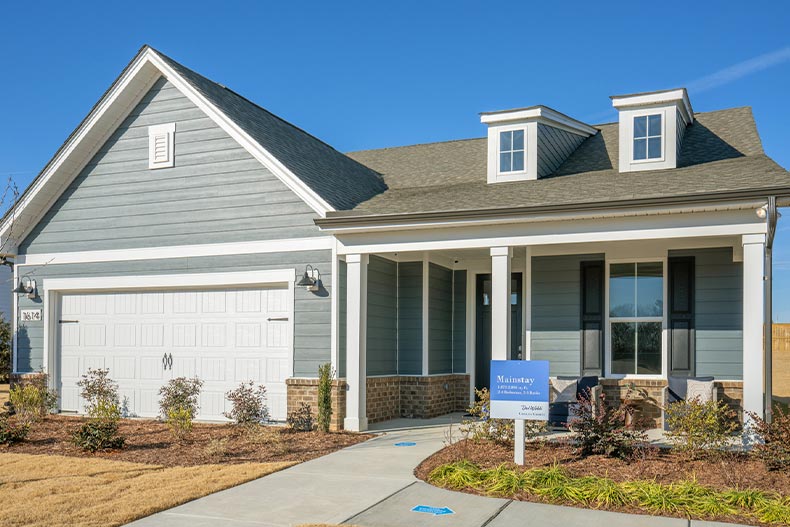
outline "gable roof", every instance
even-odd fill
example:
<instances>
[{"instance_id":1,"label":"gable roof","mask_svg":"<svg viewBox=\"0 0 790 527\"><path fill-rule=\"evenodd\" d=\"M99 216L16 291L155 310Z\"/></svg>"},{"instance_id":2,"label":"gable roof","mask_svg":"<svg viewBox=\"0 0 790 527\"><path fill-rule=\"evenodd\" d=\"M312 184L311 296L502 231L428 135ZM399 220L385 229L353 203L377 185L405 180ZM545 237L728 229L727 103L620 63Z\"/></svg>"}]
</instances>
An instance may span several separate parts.
<instances>
[{"instance_id":1,"label":"gable roof","mask_svg":"<svg viewBox=\"0 0 790 527\"><path fill-rule=\"evenodd\" d=\"M210 80L157 51L162 59L221 111L231 119L335 209L349 209L387 189L380 175L368 167L345 155L317 138L259 106L226 87Z\"/></svg>"},{"instance_id":2,"label":"gable roof","mask_svg":"<svg viewBox=\"0 0 790 527\"><path fill-rule=\"evenodd\" d=\"M695 122L686 129L677 168L638 172L620 173L618 169L619 143L617 123L597 125L599 132L585 140L552 175L537 180L490 184L486 180L487 139L483 138L354 152L347 154L382 174L388 190L357 206L353 210L333 212L317 223L329 226L334 218L361 217L506 209L546 208L589 203L598 206L622 206L645 199L676 199L722 193L772 192L779 189L790 195L790 174L764 154L750 107L695 114Z\"/></svg>"},{"instance_id":3,"label":"gable roof","mask_svg":"<svg viewBox=\"0 0 790 527\"><path fill-rule=\"evenodd\" d=\"M375 171L351 159L309 134L274 115L221 85L207 79L146 45L134 57L11 208L5 214L0 225L3 250L7 252L12 242L17 243L25 237L109 137L114 130L160 77L165 77L321 216L335 209L348 209L386 189L384 182Z\"/></svg>"}]
</instances>

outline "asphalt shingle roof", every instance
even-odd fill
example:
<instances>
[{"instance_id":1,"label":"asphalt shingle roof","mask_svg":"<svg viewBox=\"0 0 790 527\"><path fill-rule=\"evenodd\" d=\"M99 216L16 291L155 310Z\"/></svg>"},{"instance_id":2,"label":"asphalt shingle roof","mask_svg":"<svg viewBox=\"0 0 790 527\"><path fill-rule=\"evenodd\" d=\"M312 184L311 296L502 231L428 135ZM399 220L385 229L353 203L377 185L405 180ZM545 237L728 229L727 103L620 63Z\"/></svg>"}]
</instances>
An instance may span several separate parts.
<instances>
[{"instance_id":1,"label":"asphalt shingle roof","mask_svg":"<svg viewBox=\"0 0 790 527\"><path fill-rule=\"evenodd\" d=\"M352 208L386 189L381 177L372 169L348 157L315 137L264 109L222 85L208 79L159 52L155 52L198 91L283 164L309 187L333 207L339 210Z\"/></svg>"},{"instance_id":2,"label":"asphalt shingle roof","mask_svg":"<svg viewBox=\"0 0 790 527\"><path fill-rule=\"evenodd\" d=\"M618 125L614 123L595 126L600 132L584 141L551 176L532 181L486 184L487 147L485 138L354 152L347 154L383 175L387 190L358 205L353 210L329 214L333 216L438 212L538 206L555 206L576 203L600 203L649 198L664 198L731 191L746 191L784 187L790 190L790 174L764 154L750 107L695 114L695 122L686 130L676 169L621 173L618 169Z\"/></svg>"}]
</instances>

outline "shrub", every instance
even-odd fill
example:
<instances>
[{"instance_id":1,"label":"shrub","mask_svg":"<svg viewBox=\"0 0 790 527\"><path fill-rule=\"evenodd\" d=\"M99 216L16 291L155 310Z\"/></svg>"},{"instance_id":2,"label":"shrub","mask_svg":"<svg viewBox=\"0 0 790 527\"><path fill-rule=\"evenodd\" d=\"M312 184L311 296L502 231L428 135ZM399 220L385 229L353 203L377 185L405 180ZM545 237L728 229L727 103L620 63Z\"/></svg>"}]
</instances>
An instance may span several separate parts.
<instances>
[{"instance_id":1,"label":"shrub","mask_svg":"<svg viewBox=\"0 0 790 527\"><path fill-rule=\"evenodd\" d=\"M9 445L15 443L23 441L29 432L30 428L30 423L5 414L0 417L0 444L5 444Z\"/></svg>"},{"instance_id":2,"label":"shrub","mask_svg":"<svg viewBox=\"0 0 790 527\"><path fill-rule=\"evenodd\" d=\"M772 423L768 423L756 414L749 412L748 416L753 421L751 429L757 440L754 445L753 452L756 457L762 461L769 470L790 470L790 412L775 405Z\"/></svg>"},{"instance_id":3,"label":"shrub","mask_svg":"<svg viewBox=\"0 0 790 527\"><path fill-rule=\"evenodd\" d=\"M41 373L14 386L10 389L9 396L9 400L14 412L23 420L30 422L34 422L39 420L57 407L57 393L48 388L48 375Z\"/></svg>"},{"instance_id":4,"label":"shrub","mask_svg":"<svg viewBox=\"0 0 790 527\"><path fill-rule=\"evenodd\" d=\"M72 440L74 444L87 451L94 452L107 449L123 448L126 439L118 433L120 414L117 419L89 419L82 423L72 434Z\"/></svg>"},{"instance_id":5,"label":"shrub","mask_svg":"<svg viewBox=\"0 0 790 527\"><path fill-rule=\"evenodd\" d=\"M315 426L313 414L312 410L309 404L302 402L298 409L288 414L287 419L287 423L293 430L303 432L308 432L313 430Z\"/></svg>"},{"instance_id":6,"label":"shrub","mask_svg":"<svg viewBox=\"0 0 790 527\"><path fill-rule=\"evenodd\" d=\"M105 411L109 405L119 405L118 384L109 377L109 369L95 369L89 368L82 378L77 384L81 389L80 395L86 402L86 411L90 416L95 417L97 412Z\"/></svg>"},{"instance_id":7,"label":"shrub","mask_svg":"<svg viewBox=\"0 0 790 527\"><path fill-rule=\"evenodd\" d=\"M327 363L319 366L318 375L319 373L318 390L318 429L323 432L329 432L332 413L332 383L335 373L330 364Z\"/></svg>"},{"instance_id":8,"label":"shrub","mask_svg":"<svg viewBox=\"0 0 790 527\"><path fill-rule=\"evenodd\" d=\"M159 390L160 399L159 403L161 415L167 423L171 430L178 439L184 439L191 431L193 421L199 409L199 395L203 382L196 378L179 377L171 380Z\"/></svg>"},{"instance_id":9,"label":"shrub","mask_svg":"<svg viewBox=\"0 0 790 527\"><path fill-rule=\"evenodd\" d=\"M629 459L640 449L647 445L647 436L643 430L628 428L627 423L631 422L634 410L630 405L620 405L616 407L612 407L606 404L605 396L602 392L597 401L585 396L580 396L578 405L572 408L576 417L568 424L568 429L575 433L579 452L583 455L597 454L624 459Z\"/></svg>"},{"instance_id":10,"label":"shrub","mask_svg":"<svg viewBox=\"0 0 790 527\"><path fill-rule=\"evenodd\" d=\"M81 396L85 401L85 406L89 419L81 424L72 434L72 442L87 451L94 452L107 449L123 448L126 439L119 434L119 424L121 415L117 383L110 378L108 369L89 369L76 384L81 388Z\"/></svg>"},{"instance_id":11,"label":"shrub","mask_svg":"<svg viewBox=\"0 0 790 527\"><path fill-rule=\"evenodd\" d=\"M461 432L472 440L488 440L503 444L511 444L514 440L515 429L513 420L507 419L495 419L490 417L490 394L487 388L475 390L476 400L468 410L469 414L476 419L467 419L462 422ZM531 439L536 437L547 428L543 421L525 421L525 439Z\"/></svg>"},{"instance_id":12,"label":"shrub","mask_svg":"<svg viewBox=\"0 0 790 527\"><path fill-rule=\"evenodd\" d=\"M0 383L9 383L11 368L12 334L11 324L4 313L0 313Z\"/></svg>"},{"instance_id":13,"label":"shrub","mask_svg":"<svg viewBox=\"0 0 790 527\"><path fill-rule=\"evenodd\" d=\"M709 451L725 448L738 427L737 414L722 401L710 401L703 403L697 397L690 400L671 403L665 409L665 413L668 430L666 435L676 450L695 457Z\"/></svg>"},{"instance_id":14,"label":"shrub","mask_svg":"<svg viewBox=\"0 0 790 527\"><path fill-rule=\"evenodd\" d=\"M236 425L248 426L262 423L269 419L269 412L266 402L266 388L262 385L255 387L253 381L250 381L245 383L241 383L237 389L227 392L226 397L232 404L232 408L230 412L224 412L223 415L229 419L233 420Z\"/></svg>"}]
</instances>

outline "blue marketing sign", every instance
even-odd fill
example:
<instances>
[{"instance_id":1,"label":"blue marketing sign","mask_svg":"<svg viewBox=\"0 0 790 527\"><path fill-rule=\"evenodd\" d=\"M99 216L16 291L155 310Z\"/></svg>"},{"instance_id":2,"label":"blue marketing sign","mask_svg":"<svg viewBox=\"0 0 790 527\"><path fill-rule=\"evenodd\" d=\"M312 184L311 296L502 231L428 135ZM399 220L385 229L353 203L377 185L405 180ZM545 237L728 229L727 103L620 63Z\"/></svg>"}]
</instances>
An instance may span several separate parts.
<instances>
[{"instance_id":1,"label":"blue marketing sign","mask_svg":"<svg viewBox=\"0 0 790 527\"><path fill-rule=\"evenodd\" d=\"M490 414L491 418L529 420L548 420L549 402L549 361L508 360L491 360L491 369L490 398L491 403Z\"/></svg>"}]
</instances>

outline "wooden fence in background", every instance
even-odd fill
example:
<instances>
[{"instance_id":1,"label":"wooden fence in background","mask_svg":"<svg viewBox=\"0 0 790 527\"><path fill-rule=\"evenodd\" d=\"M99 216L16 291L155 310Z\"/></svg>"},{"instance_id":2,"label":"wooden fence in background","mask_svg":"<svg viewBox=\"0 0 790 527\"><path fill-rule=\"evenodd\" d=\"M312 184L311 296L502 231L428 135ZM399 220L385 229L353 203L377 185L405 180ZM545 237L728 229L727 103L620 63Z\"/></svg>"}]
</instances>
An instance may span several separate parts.
<instances>
[{"instance_id":1,"label":"wooden fence in background","mask_svg":"<svg viewBox=\"0 0 790 527\"><path fill-rule=\"evenodd\" d=\"M786 398L790 398L790 324L786 323L773 323L773 393L775 397Z\"/></svg>"}]
</instances>

